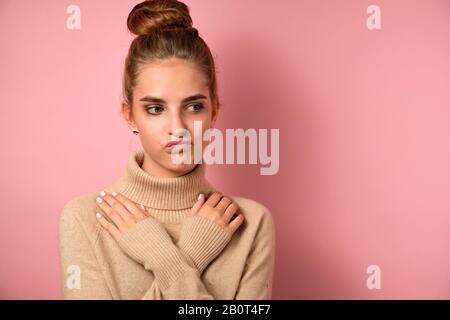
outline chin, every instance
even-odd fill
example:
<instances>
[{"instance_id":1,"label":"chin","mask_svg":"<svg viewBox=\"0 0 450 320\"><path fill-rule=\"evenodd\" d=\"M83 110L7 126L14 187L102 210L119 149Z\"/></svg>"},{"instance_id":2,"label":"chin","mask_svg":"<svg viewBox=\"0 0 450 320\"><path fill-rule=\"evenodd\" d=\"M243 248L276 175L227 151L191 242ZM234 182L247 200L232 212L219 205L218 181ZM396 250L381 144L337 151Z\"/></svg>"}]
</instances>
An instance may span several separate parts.
<instances>
[{"instance_id":1,"label":"chin","mask_svg":"<svg viewBox=\"0 0 450 320\"><path fill-rule=\"evenodd\" d=\"M173 171L182 172L188 171L191 170L196 167L197 163L194 163L193 159L191 159L191 163L183 163L183 162L179 164L172 162L171 158L169 156L167 163L167 168Z\"/></svg>"}]
</instances>

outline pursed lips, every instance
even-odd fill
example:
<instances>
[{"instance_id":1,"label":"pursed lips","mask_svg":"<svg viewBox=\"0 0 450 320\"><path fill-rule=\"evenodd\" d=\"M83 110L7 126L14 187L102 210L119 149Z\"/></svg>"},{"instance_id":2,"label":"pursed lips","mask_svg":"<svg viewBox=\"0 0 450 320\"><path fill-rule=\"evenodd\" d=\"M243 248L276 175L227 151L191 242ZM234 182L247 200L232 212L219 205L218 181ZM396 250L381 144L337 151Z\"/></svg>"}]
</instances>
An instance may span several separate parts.
<instances>
[{"instance_id":1,"label":"pursed lips","mask_svg":"<svg viewBox=\"0 0 450 320\"><path fill-rule=\"evenodd\" d=\"M191 142L189 141L180 141L176 142L169 142L166 146L165 148L168 149L172 149L174 146L179 145L187 144L191 144Z\"/></svg>"}]
</instances>

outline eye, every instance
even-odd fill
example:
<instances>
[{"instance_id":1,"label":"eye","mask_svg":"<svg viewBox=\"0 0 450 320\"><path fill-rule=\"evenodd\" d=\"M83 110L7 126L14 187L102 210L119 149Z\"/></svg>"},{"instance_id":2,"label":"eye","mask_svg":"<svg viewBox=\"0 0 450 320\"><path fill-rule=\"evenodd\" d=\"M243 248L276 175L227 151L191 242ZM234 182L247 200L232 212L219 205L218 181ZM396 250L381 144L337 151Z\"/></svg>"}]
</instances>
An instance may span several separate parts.
<instances>
[{"instance_id":1,"label":"eye","mask_svg":"<svg viewBox=\"0 0 450 320\"><path fill-rule=\"evenodd\" d=\"M161 113L157 111L155 112L150 112L150 110L154 110L156 107L156 111L157 110L161 111L162 108L159 106L149 106L151 107L147 107L146 110L148 113L152 114L156 114Z\"/></svg>"},{"instance_id":2,"label":"eye","mask_svg":"<svg viewBox=\"0 0 450 320\"><path fill-rule=\"evenodd\" d=\"M189 108L192 107L196 107L194 110L194 112L198 112L202 110L203 108L204 110L204 108L203 104L193 104L189 106Z\"/></svg>"}]
</instances>

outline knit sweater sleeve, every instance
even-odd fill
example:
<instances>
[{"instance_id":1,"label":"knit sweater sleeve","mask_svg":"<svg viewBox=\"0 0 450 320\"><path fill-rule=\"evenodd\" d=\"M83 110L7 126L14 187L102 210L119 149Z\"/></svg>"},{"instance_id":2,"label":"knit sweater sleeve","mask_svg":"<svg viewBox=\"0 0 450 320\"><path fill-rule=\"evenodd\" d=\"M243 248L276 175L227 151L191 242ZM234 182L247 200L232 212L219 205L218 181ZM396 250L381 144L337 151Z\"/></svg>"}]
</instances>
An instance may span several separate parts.
<instances>
[{"instance_id":1,"label":"knit sweater sleeve","mask_svg":"<svg viewBox=\"0 0 450 320\"><path fill-rule=\"evenodd\" d=\"M237 300L249 299L256 300L268 300L272 299L272 293L275 257L275 230L273 218L267 207L263 206L264 213L260 221L256 235L252 245L252 248L247 258L245 266L235 298Z\"/></svg>"},{"instance_id":2,"label":"knit sweater sleeve","mask_svg":"<svg viewBox=\"0 0 450 320\"><path fill-rule=\"evenodd\" d=\"M130 257L143 264L146 270L154 272L155 281L141 298L143 300L192 299L202 300L207 299L216 299L207 290L203 283L197 270L191 260L176 247L164 228L154 219L146 219L134 225L119 241L119 244ZM102 273L101 268L93 249L93 239L89 239L76 214L81 209L72 200L64 207L60 216L59 229L59 240L60 262L64 298L69 300L114 299Z\"/></svg>"},{"instance_id":3,"label":"knit sweater sleeve","mask_svg":"<svg viewBox=\"0 0 450 320\"><path fill-rule=\"evenodd\" d=\"M118 241L119 245L123 250L127 254L133 259L144 266L146 270L153 272L155 279L152 285L147 291L141 299L146 300L170 300L174 299L187 300L211 300L215 298L207 289L203 283L198 270L190 258L185 255L173 242L166 230L155 218L146 218L132 226Z\"/></svg>"},{"instance_id":4,"label":"knit sweater sleeve","mask_svg":"<svg viewBox=\"0 0 450 320\"><path fill-rule=\"evenodd\" d=\"M85 300L92 299L112 299L112 294L107 286L100 267L95 255L91 241L86 234L75 214L79 209L73 201L69 201L64 207L61 213L59 221L59 245L60 263L63 293L64 299L77 300L81 299Z\"/></svg>"},{"instance_id":5,"label":"knit sweater sleeve","mask_svg":"<svg viewBox=\"0 0 450 320\"><path fill-rule=\"evenodd\" d=\"M134 259L143 263L145 268L154 272L156 279L142 298L152 300L181 299L216 299L205 287L200 276L204 268L221 250L210 250L214 248L221 248L229 241L229 237L225 237L213 223L209 223L204 219L192 219L192 225L184 229L182 233L186 239L202 239L206 233L213 233L208 239L216 239L215 245L208 249L208 246L197 246L198 242L189 242L181 237L178 243L182 248L175 246L163 227L155 219L147 219L137 224L135 229L122 239L122 246L124 245L123 240L128 243L129 247L125 249ZM272 294L275 253L275 230L272 216L268 208L264 208L244 269L235 298L237 300L250 299L255 300L272 299Z\"/></svg>"}]
</instances>

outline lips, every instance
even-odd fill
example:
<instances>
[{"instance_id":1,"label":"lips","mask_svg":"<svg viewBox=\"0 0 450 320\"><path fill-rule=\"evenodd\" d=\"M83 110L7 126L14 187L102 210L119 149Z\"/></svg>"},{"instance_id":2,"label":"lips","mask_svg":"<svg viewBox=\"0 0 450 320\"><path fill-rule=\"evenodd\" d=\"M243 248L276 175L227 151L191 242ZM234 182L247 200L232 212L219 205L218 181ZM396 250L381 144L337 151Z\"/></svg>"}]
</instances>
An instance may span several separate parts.
<instances>
[{"instance_id":1,"label":"lips","mask_svg":"<svg viewBox=\"0 0 450 320\"><path fill-rule=\"evenodd\" d=\"M171 141L164 147L169 148L170 148L175 145L184 144L190 144L190 141L180 140L178 141Z\"/></svg>"}]
</instances>

